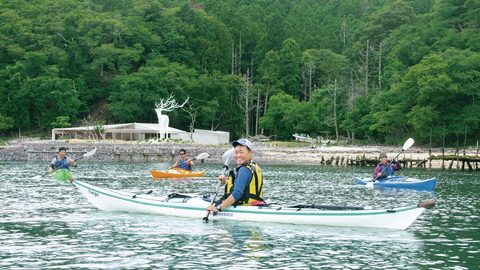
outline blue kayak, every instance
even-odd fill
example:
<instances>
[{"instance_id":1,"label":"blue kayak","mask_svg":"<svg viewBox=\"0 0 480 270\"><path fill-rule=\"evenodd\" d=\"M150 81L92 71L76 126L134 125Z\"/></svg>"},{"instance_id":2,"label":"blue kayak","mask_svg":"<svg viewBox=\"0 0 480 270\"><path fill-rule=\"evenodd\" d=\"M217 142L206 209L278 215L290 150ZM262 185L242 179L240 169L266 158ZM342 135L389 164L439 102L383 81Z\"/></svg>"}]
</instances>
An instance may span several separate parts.
<instances>
[{"instance_id":1,"label":"blue kayak","mask_svg":"<svg viewBox=\"0 0 480 270\"><path fill-rule=\"evenodd\" d=\"M365 185L370 187L385 188L399 188L412 189L426 191L434 191L437 182L437 178L423 179L423 180L407 178L403 176L394 176L385 179L377 180L372 183L372 178L363 178L355 177L356 184L361 185Z\"/></svg>"}]
</instances>

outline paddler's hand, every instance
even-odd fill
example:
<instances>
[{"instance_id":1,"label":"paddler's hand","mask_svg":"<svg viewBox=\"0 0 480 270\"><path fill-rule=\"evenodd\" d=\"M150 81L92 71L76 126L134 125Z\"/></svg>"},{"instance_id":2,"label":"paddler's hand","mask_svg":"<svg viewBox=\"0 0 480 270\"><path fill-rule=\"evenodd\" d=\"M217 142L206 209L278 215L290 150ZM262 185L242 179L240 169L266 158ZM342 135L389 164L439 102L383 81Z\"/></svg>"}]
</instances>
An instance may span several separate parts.
<instances>
[{"instance_id":1,"label":"paddler's hand","mask_svg":"<svg viewBox=\"0 0 480 270\"><path fill-rule=\"evenodd\" d=\"M224 176L226 175L221 175L218 177L219 181L223 184L221 185L225 185L227 181L226 177Z\"/></svg>"},{"instance_id":2,"label":"paddler's hand","mask_svg":"<svg viewBox=\"0 0 480 270\"><path fill-rule=\"evenodd\" d=\"M205 209L208 211L210 211L215 214L219 212L219 211L214 205L210 205Z\"/></svg>"}]
</instances>

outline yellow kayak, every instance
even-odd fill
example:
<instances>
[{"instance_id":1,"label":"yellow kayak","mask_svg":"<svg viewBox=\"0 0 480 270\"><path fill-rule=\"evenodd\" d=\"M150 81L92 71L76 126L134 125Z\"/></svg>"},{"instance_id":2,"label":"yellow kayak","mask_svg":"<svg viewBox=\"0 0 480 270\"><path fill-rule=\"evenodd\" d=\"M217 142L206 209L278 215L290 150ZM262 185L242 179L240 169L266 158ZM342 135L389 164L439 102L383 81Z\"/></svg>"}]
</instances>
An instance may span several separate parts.
<instances>
[{"instance_id":1,"label":"yellow kayak","mask_svg":"<svg viewBox=\"0 0 480 270\"><path fill-rule=\"evenodd\" d=\"M151 170L150 173L153 179L170 178L183 178L198 177L202 177L205 175L205 171L199 171L193 172L188 170L177 168L173 168L175 169L163 170Z\"/></svg>"}]
</instances>

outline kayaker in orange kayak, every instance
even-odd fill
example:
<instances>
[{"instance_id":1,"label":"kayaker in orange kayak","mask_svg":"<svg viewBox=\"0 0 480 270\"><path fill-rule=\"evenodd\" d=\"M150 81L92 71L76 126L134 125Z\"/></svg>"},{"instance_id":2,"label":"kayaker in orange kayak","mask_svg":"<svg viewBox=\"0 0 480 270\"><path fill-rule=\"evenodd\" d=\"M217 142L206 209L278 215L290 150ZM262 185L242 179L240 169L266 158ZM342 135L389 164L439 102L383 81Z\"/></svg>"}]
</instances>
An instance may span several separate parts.
<instances>
[{"instance_id":1,"label":"kayaker in orange kayak","mask_svg":"<svg viewBox=\"0 0 480 270\"><path fill-rule=\"evenodd\" d=\"M219 181L226 185L225 189L225 193L219 201L221 203L216 206L210 204L206 210L213 211L215 214L232 205L260 205L264 204L262 196L263 179L261 169L252 159L254 151L253 144L247 139L240 139L233 142L234 150L234 159L237 165L237 168L230 175L228 179L223 175L219 175Z\"/></svg>"},{"instance_id":2,"label":"kayaker in orange kayak","mask_svg":"<svg viewBox=\"0 0 480 270\"><path fill-rule=\"evenodd\" d=\"M187 159L186 154L186 150L184 149L180 149L179 152L179 158L176 162L172 168L178 168L188 170L190 171L194 165L194 163L191 159Z\"/></svg>"}]
</instances>

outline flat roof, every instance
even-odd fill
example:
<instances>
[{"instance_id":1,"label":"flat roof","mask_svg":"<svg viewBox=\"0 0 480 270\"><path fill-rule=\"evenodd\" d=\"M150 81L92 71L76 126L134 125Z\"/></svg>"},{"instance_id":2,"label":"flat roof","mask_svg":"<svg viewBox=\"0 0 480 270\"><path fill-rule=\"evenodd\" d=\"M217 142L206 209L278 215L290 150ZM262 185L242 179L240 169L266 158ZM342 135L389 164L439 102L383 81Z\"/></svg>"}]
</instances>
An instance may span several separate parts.
<instances>
[{"instance_id":1,"label":"flat roof","mask_svg":"<svg viewBox=\"0 0 480 270\"><path fill-rule=\"evenodd\" d=\"M121 132L130 133L156 133L161 130L159 124L149 123L126 123L124 124L116 124L104 125L106 129L106 132L115 133L123 133ZM84 131L90 131L95 129L95 126L86 126L82 127L60 128L54 128L53 130L55 133L60 132ZM185 131L171 127L167 127L166 133L187 133Z\"/></svg>"}]
</instances>

